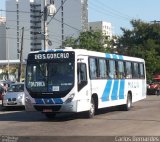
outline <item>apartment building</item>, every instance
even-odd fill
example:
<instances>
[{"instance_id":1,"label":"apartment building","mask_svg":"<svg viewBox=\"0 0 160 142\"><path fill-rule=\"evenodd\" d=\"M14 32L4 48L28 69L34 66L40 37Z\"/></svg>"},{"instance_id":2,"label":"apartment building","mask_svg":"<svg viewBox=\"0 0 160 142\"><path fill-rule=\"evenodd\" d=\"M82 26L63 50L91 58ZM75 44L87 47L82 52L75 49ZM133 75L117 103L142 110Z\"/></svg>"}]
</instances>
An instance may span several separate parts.
<instances>
[{"instance_id":1,"label":"apartment building","mask_svg":"<svg viewBox=\"0 0 160 142\"><path fill-rule=\"evenodd\" d=\"M7 47L6 42L6 18L4 17L0 17L0 60L6 60L7 58L7 53L8 49L5 47Z\"/></svg>"},{"instance_id":2,"label":"apartment building","mask_svg":"<svg viewBox=\"0 0 160 142\"><path fill-rule=\"evenodd\" d=\"M10 59L19 59L21 47L23 46L23 53L23 59L25 59L30 51L32 51L44 49L44 24L43 20L44 4L44 0L6 0L6 25L7 29L6 34L8 39L9 47L9 54L13 56L9 56ZM50 43L48 47L48 49L53 49L62 47L61 46L63 41L68 37L78 37L80 32L88 30L88 0L67 0L69 1L61 0L54 0L57 11L56 16L55 14L54 18L50 17L47 18L47 28L48 26L47 35L48 33L47 38ZM22 29L24 26L24 36L23 45L22 44L21 40L22 36ZM47 1L47 2L49 6L50 0ZM63 7L61 7L62 5L63 3Z\"/></svg>"},{"instance_id":3,"label":"apartment building","mask_svg":"<svg viewBox=\"0 0 160 142\"><path fill-rule=\"evenodd\" d=\"M89 22L89 29L94 31L98 31L103 33L103 35L108 36L111 40L112 36L112 24L108 22L102 21L97 21L95 22Z\"/></svg>"}]
</instances>

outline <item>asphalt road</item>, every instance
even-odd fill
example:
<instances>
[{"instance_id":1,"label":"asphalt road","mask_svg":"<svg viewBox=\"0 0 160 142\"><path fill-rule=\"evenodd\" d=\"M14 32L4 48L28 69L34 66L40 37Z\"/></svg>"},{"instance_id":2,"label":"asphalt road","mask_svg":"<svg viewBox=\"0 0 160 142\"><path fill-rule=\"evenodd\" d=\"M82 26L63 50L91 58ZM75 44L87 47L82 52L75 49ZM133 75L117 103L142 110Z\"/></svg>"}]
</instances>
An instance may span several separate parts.
<instances>
[{"instance_id":1,"label":"asphalt road","mask_svg":"<svg viewBox=\"0 0 160 142\"><path fill-rule=\"evenodd\" d=\"M53 120L47 120L45 116L38 112L26 112L23 110L11 110L7 111L0 109L0 137L5 135L10 136L160 136L160 96L147 96L147 99L134 103L132 109L129 111L121 111L116 107L104 109L99 111L99 114L92 119L86 119L79 115L74 115L64 114L59 115Z\"/></svg>"}]
</instances>

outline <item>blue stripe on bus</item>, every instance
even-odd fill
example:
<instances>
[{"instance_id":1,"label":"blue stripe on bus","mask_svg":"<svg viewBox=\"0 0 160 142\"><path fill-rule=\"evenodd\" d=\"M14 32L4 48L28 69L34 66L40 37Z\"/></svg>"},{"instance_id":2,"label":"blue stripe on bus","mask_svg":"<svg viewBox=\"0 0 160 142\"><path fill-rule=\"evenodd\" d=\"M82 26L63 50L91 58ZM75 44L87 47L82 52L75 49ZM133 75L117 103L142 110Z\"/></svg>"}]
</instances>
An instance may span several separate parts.
<instances>
[{"instance_id":1,"label":"blue stripe on bus","mask_svg":"<svg viewBox=\"0 0 160 142\"><path fill-rule=\"evenodd\" d=\"M114 100L112 101L120 99L124 99L124 94L125 84L125 80L108 80L106 84L105 88L102 95L102 102L109 101L109 96L111 91L111 99L112 100ZM113 86L112 90L111 90L112 84L113 81ZM119 93L118 90L118 86L119 88Z\"/></svg>"},{"instance_id":2,"label":"blue stripe on bus","mask_svg":"<svg viewBox=\"0 0 160 142\"><path fill-rule=\"evenodd\" d=\"M55 104L63 104L63 102L61 98L58 98L54 99Z\"/></svg>"},{"instance_id":3,"label":"blue stripe on bus","mask_svg":"<svg viewBox=\"0 0 160 142\"><path fill-rule=\"evenodd\" d=\"M35 99L36 104L44 104L43 100L41 99Z\"/></svg>"},{"instance_id":4,"label":"blue stripe on bus","mask_svg":"<svg viewBox=\"0 0 160 142\"><path fill-rule=\"evenodd\" d=\"M110 90L112 85L112 80L108 80L105 87L102 97L102 102L107 101L109 101Z\"/></svg>"},{"instance_id":5,"label":"blue stripe on bus","mask_svg":"<svg viewBox=\"0 0 160 142\"><path fill-rule=\"evenodd\" d=\"M50 49L51 50L47 50L47 52L54 52L54 50Z\"/></svg>"},{"instance_id":6,"label":"blue stripe on bus","mask_svg":"<svg viewBox=\"0 0 160 142\"><path fill-rule=\"evenodd\" d=\"M117 59L118 58L116 54L113 54L113 59Z\"/></svg>"},{"instance_id":7,"label":"blue stripe on bus","mask_svg":"<svg viewBox=\"0 0 160 142\"><path fill-rule=\"evenodd\" d=\"M119 95L119 99L124 99L124 92L125 84L125 80L120 80L120 86Z\"/></svg>"},{"instance_id":8,"label":"blue stripe on bus","mask_svg":"<svg viewBox=\"0 0 160 142\"><path fill-rule=\"evenodd\" d=\"M53 100L50 98L47 99L46 97L45 99L43 99L46 105L47 104L54 104Z\"/></svg>"},{"instance_id":9,"label":"blue stripe on bus","mask_svg":"<svg viewBox=\"0 0 160 142\"><path fill-rule=\"evenodd\" d=\"M122 60L123 60L123 56L122 55L118 55L119 59Z\"/></svg>"},{"instance_id":10,"label":"blue stripe on bus","mask_svg":"<svg viewBox=\"0 0 160 142\"><path fill-rule=\"evenodd\" d=\"M62 50L53 50L56 52L65 52Z\"/></svg>"},{"instance_id":11,"label":"blue stripe on bus","mask_svg":"<svg viewBox=\"0 0 160 142\"><path fill-rule=\"evenodd\" d=\"M54 98L56 99L48 98L43 98L45 99L39 98L41 99L35 99L36 104L63 104L63 102L61 98Z\"/></svg>"},{"instance_id":12,"label":"blue stripe on bus","mask_svg":"<svg viewBox=\"0 0 160 142\"><path fill-rule=\"evenodd\" d=\"M114 80L114 83L111 96L111 100L117 100L118 99L117 95L118 97L118 90L119 82L121 81L117 80Z\"/></svg>"},{"instance_id":13,"label":"blue stripe on bus","mask_svg":"<svg viewBox=\"0 0 160 142\"><path fill-rule=\"evenodd\" d=\"M110 54L106 53L105 56L106 58L110 58L123 60L123 56L122 55ZM112 56L111 57L111 55L112 55Z\"/></svg>"},{"instance_id":14,"label":"blue stripe on bus","mask_svg":"<svg viewBox=\"0 0 160 142\"><path fill-rule=\"evenodd\" d=\"M106 58L111 58L110 55L111 54L105 54Z\"/></svg>"}]
</instances>

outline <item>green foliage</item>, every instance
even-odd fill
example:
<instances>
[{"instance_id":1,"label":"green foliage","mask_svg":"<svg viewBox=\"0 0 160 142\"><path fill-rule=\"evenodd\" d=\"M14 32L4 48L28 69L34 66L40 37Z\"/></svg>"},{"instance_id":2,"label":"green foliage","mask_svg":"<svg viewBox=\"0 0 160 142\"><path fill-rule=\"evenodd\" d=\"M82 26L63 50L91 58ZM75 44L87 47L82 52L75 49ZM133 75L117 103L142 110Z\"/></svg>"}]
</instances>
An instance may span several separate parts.
<instances>
[{"instance_id":1,"label":"green foliage","mask_svg":"<svg viewBox=\"0 0 160 142\"><path fill-rule=\"evenodd\" d=\"M0 80L3 80L5 77L5 79L9 79L9 76L12 75L16 77L16 73L17 75L19 65L18 64L16 65L9 65L9 68L8 67L8 65L1 66L0 68L2 71L2 73L0 73ZM25 65L23 65L22 68L21 75L22 73L21 78L24 78L25 74ZM9 71L8 73L8 68L9 70Z\"/></svg>"},{"instance_id":2,"label":"green foliage","mask_svg":"<svg viewBox=\"0 0 160 142\"><path fill-rule=\"evenodd\" d=\"M103 35L101 32L88 31L86 32L81 32L79 37L75 39L71 37L72 38L68 38L63 42L64 46L69 46L75 48L84 49L96 51L105 52L111 52L111 44L112 46L111 42L113 41L110 41L108 37ZM103 46L106 45L106 47Z\"/></svg>"},{"instance_id":3,"label":"green foliage","mask_svg":"<svg viewBox=\"0 0 160 142\"><path fill-rule=\"evenodd\" d=\"M134 29L130 30L123 28L121 28L123 34L118 40L118 52L121 54L138 57L143 58L144 58L146 62L147 76L148 79L152 78L154 74L160 73L160 63L159 65L160 57L160 24L154 23L146 23L140 20L132 20L131 23L133 28Z\"/></svg>"},{"instance_id":4,"label":"green foliage","mask_svg":"<svg viewBox=\"0 0 160 142\"><path fill-rule=\"evenodd\" d=\"M114 37L110 39L106 36L105 36L100 32L89 31L80 33L80 36L77 38L67 38L65 42L64 41L64 46L70 46L74 48L86 49L91 50L103 52L114 53L131 56L138 57L145 59L146 62L147 78L150 79L152 78L154 74L160 74L160 24L158 23L147 23L140 20L133 20L130 22L132 26L132 27L131 31L130 29L121 28L123 35L119 37Z\"/></svg>"}]
</instances>

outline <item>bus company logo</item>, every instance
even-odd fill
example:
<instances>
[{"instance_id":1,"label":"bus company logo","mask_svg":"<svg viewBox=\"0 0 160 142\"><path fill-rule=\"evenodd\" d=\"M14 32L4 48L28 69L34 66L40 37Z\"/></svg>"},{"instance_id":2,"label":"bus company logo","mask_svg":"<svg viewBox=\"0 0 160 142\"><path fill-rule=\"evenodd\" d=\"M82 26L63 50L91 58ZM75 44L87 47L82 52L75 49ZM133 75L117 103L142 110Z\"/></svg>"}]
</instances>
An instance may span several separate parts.
<instances>
[{"instance_id":1,"label":"bus company logo","mask_svg":"<svg viewBox=\"0 0 160 142\"><path fill-rule=\"evenodd\" d=\"M137 82L134 81L132 82L128 82L128 87L131 88L139 88L139 82L135 81Z\"/></svg>"},{"instance_id":2,"label":"bus company logo","mask_svg":"<svg viewBox=\"0 0 160 142\"><path fill-rule=\"evenodd\" d=\"M49 99L44 99L45 104L50 104L54 102Z\"/></svg>"},{"instance_id":3,"label":"bus company logo","mask_svg":"<svg viewBox=\"0 0 160 142\"><path fill-rule=\"evenodd\" d=\"M48 59L67 59L71 56L68 56L71 54L67 53L50 53L46 54L35 54L35 60L39 60Z\"/></svg>"}]
</instances>

